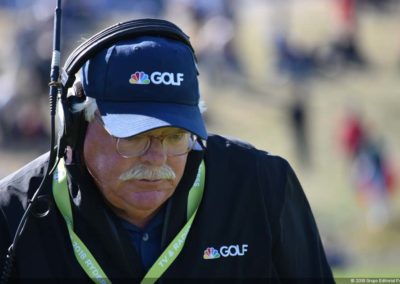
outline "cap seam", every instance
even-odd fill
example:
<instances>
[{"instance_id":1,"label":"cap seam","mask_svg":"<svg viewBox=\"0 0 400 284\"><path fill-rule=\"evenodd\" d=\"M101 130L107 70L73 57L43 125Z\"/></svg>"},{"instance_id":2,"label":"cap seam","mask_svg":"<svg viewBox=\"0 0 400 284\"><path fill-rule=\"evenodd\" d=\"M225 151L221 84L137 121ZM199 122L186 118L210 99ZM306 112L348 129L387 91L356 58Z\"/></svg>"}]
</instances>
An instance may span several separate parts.
<instances>
[{"instance_id":1,"label":"cap seam","mask_svg":"<svg viewBox=\"0 0 400 284\"><path fill-rule=\"evenodd\" d=\"M110 85L109 84L108 79L109 81L109 74L110 66L112 63L112 61L110 59L114 54L116 52L116 48L115 45L113 45L107 50L106 59L105 59L107 64L106 65L105 76L105 80L103 81L102 96L103 97L105 98L107 93L106 86Z\"/></svg>"}]
</instances>

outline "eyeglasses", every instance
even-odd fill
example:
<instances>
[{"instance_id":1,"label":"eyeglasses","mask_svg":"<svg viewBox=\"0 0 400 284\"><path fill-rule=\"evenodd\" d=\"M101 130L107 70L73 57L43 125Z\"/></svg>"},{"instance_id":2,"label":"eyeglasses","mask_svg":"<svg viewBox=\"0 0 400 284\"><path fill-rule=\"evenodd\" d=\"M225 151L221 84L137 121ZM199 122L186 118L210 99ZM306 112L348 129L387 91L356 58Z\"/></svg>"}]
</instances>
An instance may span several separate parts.
<instances>
[{"instance_id":1,"label":"eyeglasses","mask_svg":"<svg viewBox=\"0 0 400 284\"><path fill-rule=\"evenodd\" d=\"M126 158L137 157L142 155L146 153L150 147L152 142L154 139L159 140L163 147L164 152L169 156L178 156L183 155L189 152L194 147L197 137L188 132L184 131L181 131L161 136L153 136L144 134L135 136L128 138L116 138L116 147L117 151L122 157Z\"/></svg>"},{"instance_id":2,"label":"eyeglasses","mask_svg":"<svg viewBox=\"0 0 400 284\"><path fill-rule=\"evenodd\" d=\"M116 141L116 150L122 157L127 158L137 157L142 155L146 153L150 147L153 139L159 140L163 147L164 152L169 156L178 156L183 155L187 153L192 150L197 140L197 136L192 134L189 132L181 130L178 130L174 132L166 135L154 136L145 133L127 138L123 138L113 137ZM101 118L97 115L95 115L96 120L104 127L104 124Z\"/></svg>"}]
</instances>

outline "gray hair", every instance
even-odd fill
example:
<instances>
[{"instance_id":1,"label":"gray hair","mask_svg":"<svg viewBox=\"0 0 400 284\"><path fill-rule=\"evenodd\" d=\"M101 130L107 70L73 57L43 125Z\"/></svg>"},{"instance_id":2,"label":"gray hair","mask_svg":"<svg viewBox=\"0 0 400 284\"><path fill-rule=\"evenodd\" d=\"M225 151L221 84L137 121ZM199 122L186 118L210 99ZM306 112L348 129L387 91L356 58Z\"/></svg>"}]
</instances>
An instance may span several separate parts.
<instances>
[{"instance_id":1,"label":"gray hair","mask_svg":"<svg viewBox=\"0 0 400 284\"><path fill-rule=\"evenodd\" d=\"M85 119L87 122L91 122L94 118L95 117L95 113L98 109L97 102L96 104L96 99L90 97L86 97L85 101L81 103L78 103L72 106L72 111L75 112L79 112L84 111L84 115Z\"/></svg>"}]
</instances>

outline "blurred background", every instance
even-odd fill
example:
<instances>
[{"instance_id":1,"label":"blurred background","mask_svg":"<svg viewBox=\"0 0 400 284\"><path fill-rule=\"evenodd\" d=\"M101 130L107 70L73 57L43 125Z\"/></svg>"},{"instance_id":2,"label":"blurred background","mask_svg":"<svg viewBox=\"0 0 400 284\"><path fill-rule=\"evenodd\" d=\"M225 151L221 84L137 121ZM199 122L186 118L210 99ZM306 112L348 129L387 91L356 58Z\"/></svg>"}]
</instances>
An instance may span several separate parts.
<instances>
[{"instance_id":1,"label":"blurred background","mask_svg":"<svg viewBox=\"0 0 400 284\"><path fill-rule=\"evenodd\" d=\"M145 17L166 18L178 24L190 36L199 60L201 92L208 107L205 117L209 131L245 140L273 154L285 157L294 168L303 186L316 218L329 261L338 280L348 277L400 277L400 113L400 39L398 29L400 22L400 0L143 0L131 1L91 0L81 1L63 0L62 63L74 48L94 32L119 21ZM0 178L4 177L49 148L48 84L50 69L53 14L56 0L0 0Z\"/></svg>"}]
</instances>

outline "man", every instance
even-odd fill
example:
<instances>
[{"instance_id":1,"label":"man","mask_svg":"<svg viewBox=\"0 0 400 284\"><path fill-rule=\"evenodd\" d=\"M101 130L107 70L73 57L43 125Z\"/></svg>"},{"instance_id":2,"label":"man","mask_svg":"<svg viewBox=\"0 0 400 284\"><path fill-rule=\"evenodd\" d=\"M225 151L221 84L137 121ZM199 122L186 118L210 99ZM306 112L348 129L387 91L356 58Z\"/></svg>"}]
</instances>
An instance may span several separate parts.
<instances>
[{"instance_id":1,"label":"man","mask_svg":"<svg viewBox=\"0 0 400 284\"><path fill-rule=\"evenodd\" d=\"M332 277L311 210L294 172L285 160L256 149L249 145L215 135L208 135L202 120L195 58L188 44L166 36L142 35L114 42L105 47L88 60L81 69L76 95L82 94L82 102L72 105L75 113L81 113L85 121L82 133L75 143L70 143L49 180L45 181L36 205L17 237L19 245L14 249L13 267L5 270L14 279L46 279L106 283L122 280L173 282L180 280L189 282L197 279L219 281L288 281L292 280L332 282ZM2 266L8 268L10 262L5 257L25 208L42 179L48 163L47 153L0 182L0 251Z\"/></svg>"}]
</instances>

